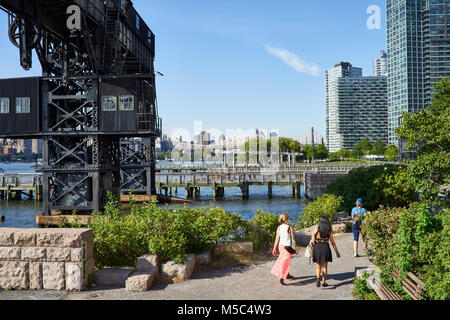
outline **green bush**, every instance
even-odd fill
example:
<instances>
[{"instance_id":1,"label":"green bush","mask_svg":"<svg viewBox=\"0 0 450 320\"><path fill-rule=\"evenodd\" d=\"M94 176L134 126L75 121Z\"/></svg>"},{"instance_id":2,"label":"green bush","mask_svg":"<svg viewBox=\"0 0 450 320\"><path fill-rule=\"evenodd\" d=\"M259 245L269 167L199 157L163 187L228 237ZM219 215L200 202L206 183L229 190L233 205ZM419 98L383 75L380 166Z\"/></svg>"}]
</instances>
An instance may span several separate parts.
<instances>
[{"instance_id":1,"label":"green bush","mask_svg":"<svg viewBox=\"0 0 450 320\"><path fill-rule=\"evenodd\" d=\"M340 209L349 212L354 206L356 198L362 198L364 201L364 207L369 211L377 210L380 204L389 207L407 206L410 203L416 200L414 187L407 183L408 178L406 174L406 168L402 166L390 165L385 165L381 166L375 166L367 168L357 168L352 170L344 177L339 178L326 187L326 192L343 197L343 203Z\"/></svg>"},{"instance_id":2,"label":"green bush","mask_svg":"<svg viewBox=\"0 0 450 320\"><path fill-rule=\"evenodd\" d=\"M401 288L401 282L392 280L392 271L396 269L406 278L406 272L414 272L425 284L423 299L441 299L446 300L450 298L450 221L449 217L450 209L437 209L426 203L414 203L408 208L397 208L372 212L367 215L362 224L362 234L366 239L368 256L373 259L375 265L380 267L383 282L389 285L404 297L410 299Z\"/></svg>"},{"instance_id":3,"label":"green bush","mask_svg":"<svg viewBox=\"0 0 450 320\"><path fill-rule=\"evenodd\" d=\"M367 280L369 276L370 275L366 272L365 271L362 278L358 277L355 277L353 284L352 296L357 299L362 300L380 300L380 299L376 293L371 289L367 286Z\"/></svg>"},{"instance_id":4,"label":"green bush","mask_svg":"<svg viewBox=\"0 0 450 320\"><path fill-rule=\"evenodd\" d=\"M299 215L300 223L301 227L306 228L318 224L320 216L326 216L330 222L335 214L337 213L339 208L341 205L343 200L342 196L338 196L331 194L326 194L308 204Z\"/></svg>"},{"instance_id":5,"label":"green bush","mask_svg":"<svg viewBox=\"0 0 450 320\"><path fill-rule=\"evenodd\" d=\"M263 210L257 210L254 217L248 222L248 230L247 239L253 242L255 250L264 250L273 245L276 236L276 232L279 225L278 216L272 213L266 212L261 211Z\"/></svg>"}]
</instances>

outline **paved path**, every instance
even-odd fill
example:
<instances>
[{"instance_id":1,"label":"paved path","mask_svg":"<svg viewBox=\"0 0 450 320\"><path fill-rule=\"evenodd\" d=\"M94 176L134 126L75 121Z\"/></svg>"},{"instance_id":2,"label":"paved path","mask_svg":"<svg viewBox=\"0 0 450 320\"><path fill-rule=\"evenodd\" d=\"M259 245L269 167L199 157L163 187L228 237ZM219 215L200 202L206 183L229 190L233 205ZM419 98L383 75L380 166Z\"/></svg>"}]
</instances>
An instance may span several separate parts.
<instances>
[{"instance_id":1,"label":"paved path","mask_svg":"<svg viewBox=\"0 0 450 320\"><path fill-rule=\"evenodd\" d=\"M0 300L19 299L53 300L57 299L82 300L129 300L229 300L348 300L352 299L351 292L355 269L368 266L369 262L366 257L353 258L353 241L352 234L347 233L335 236L337 245L342 257L337 259L332 248L334 262L329 264L329 272L327 281L329 286L325 288L315 286L315 264L309 265L308 260L303 255L305 249L301 249L299 256L293 256L290 273L297 279L287 281L288 286L281 286L278 279L270 274L270 270L275 261L276 257L248 266L230 267L197 273L188 281L175 284L158 284L149 291L137 293L127 291L123 288L107 288L95 287L89 291L78 293L72 293L49 291L26 291L0 292Z\"/></svg>"}]
</instances>

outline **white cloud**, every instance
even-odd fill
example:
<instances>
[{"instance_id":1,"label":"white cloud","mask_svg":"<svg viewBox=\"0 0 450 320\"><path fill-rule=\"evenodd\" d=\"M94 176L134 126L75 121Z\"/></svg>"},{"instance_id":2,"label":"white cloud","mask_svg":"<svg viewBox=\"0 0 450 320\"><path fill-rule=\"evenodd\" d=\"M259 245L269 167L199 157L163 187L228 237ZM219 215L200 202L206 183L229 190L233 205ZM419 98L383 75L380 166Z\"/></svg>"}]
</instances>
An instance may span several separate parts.
<instances>
[{"instance_id":1,"label":"white cloud","mask_svg":"<svg viewBox=\"0 0 450 320\"><path fill-rule=\"evenodd\" d=\"M266 45L266 49L269 53L282 60L286 64L290 66L294 69L299 72L308 74L317 78L320 74L320 69L318 65L314 63L310 63L305 61L296 55L292 53L287 50L273 47Z\"/></svg>"}]
</instances>

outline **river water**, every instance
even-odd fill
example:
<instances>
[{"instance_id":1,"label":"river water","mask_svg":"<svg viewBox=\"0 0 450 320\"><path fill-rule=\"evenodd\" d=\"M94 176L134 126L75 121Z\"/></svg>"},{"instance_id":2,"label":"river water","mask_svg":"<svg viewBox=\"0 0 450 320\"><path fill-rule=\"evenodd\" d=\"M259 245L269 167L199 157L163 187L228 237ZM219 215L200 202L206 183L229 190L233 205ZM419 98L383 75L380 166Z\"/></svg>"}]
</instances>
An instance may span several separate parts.
<instances>
[{"instance_id":1,"label":"river water","mask_svg":"<svg viewBox=\"0 0 450 320\"><path fill-rule=\"evenodd\" d=\"M240 188L225 188L225 197L220 200L214 200L212 188L201 188L201 194L200 199L196 200L194 204L185 204L189 207L208 206L219 206L223 208L227 211L241 215L245 219L249 220L254 216L255 212L259 209L277 214L288 213L293 221L297 220L296 218L306 205L307 201L303 197L305 190L301 189L302 199L295 199L292 194L292 186L273 186L272 199L268 199L267 194L267 186L250 186L250 200L241 200L241 195ZM0 223L0 227L37 228L35 220L36 215L42 212L42 203L33 201L10 201L8 202L0 200L0 215L5 216L5 221ZM6 174L25 173L34 173L33 163L0 163L0 167L4 170ZM184 188L179 188L178 194L174 194L174 197L185 198Z\"/></svg>"}]
</instances>

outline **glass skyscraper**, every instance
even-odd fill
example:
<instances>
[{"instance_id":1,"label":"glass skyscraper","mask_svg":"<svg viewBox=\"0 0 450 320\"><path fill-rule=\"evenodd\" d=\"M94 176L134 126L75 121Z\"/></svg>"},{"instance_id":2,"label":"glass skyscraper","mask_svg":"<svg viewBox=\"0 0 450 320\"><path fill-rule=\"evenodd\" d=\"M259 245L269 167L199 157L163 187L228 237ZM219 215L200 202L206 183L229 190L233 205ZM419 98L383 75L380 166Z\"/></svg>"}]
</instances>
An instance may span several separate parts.
<instances>
[{"instance_id":1,"label":"glass skyscraper","mask_svg":"<svg viewBox=\"0 0 450 320\"><path fill-rule=\"evenodd\" d=\"M450 77L450 43L449 34L450 0L387 0L387 37L388 71L388 111L389 143L398 145L398 140L394 132L395 128L399 126L399 122L402 112L417 112L428 105L432 101L433 89L433 84L439 81L441 77Z\"/></svg>"}]
</instances>

